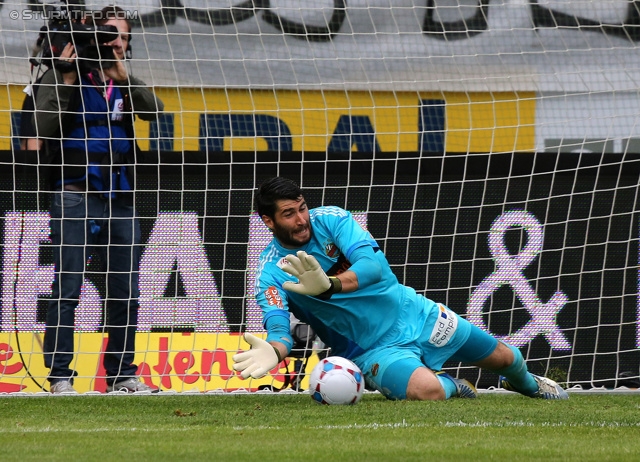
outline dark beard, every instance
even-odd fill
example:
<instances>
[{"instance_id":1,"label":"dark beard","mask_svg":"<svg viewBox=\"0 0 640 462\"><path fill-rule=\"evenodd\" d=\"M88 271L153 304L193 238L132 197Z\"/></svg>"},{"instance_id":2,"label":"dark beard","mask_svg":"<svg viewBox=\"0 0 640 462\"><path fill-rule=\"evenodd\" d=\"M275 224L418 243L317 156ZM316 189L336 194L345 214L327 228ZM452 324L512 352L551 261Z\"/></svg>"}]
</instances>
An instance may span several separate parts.
<instances>
[{"instance_id":1,"label":"dark beard","mask_svg":"<svg viewBox=\"0 0 640 462\"><path fill-rule=\"evenodd\" d=\"M300 242L291 238L289 233L276 226L273 230L273 234L282 245L287 248L297 248L301 247L305 245L310 241L313 234L311 227L309 227L310 232L309 239L304 242Z\"/></svg>"}]
</instances>

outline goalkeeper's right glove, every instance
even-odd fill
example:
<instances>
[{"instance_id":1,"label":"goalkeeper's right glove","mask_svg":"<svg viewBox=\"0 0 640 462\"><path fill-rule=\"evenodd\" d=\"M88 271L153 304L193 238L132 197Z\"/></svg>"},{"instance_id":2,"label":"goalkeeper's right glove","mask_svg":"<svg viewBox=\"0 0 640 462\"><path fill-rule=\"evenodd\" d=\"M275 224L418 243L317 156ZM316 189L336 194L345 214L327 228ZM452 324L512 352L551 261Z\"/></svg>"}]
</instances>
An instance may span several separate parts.
<instances>
[{"instance_id":1,"label":"goalkeeper's right glove","mask_svg":"<svg viewBox=\"0 0 640 462\"><path fill-rule=\"evenodd\" d=\"M246 379L250 376L257 379L262 377L281 362L280 353L276 348L264 340L249 333L244 333L244 340L251 345L251 349L233 356L233 369L241 372L241 376Z\"/></svg>"}]
</instances>

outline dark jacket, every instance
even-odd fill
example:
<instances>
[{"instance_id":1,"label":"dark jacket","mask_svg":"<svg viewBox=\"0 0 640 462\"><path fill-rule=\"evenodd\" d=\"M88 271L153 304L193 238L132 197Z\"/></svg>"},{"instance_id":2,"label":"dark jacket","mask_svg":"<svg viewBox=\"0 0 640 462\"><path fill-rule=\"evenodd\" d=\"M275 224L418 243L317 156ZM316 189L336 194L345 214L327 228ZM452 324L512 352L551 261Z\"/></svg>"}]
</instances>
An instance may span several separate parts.
<instances>
[{"instance_id":1,"label":"dark jacket","mask_svg":"<svg viewBox=\"0 0 640 462\"><path fill-rule=\"evenodd\" d=\"M147 121L156 120L157 116L164 108L163 102L152 93L140 79L130 76L128 82L114 84L114 95L122 100L121 115L118 121L113 123L108 120L106 104L101 110L104 115L92 115L100 101L94 98L87 98L87 95L100 95L103 87L94 87L85 76L82 80L82 84L70 85L63 84L63 75L57 69L50 69L43 76L37 88L35 95L34 127L39 138L45 141L41 154L40 164L51 165L50 178L53 184L58 186L62 183L86 181L88 188L96 190L121 189L131 189L133 185L132 172L126 167L135 164L135 151L134 114ZM105 136L105 130L113 132L113 138L124 138L130 140L128 152L117 152L119 149L104 148L104 143L90 141L92 136ZM122 184L113 184L111 177L121 171L130 179ZM96 165L101 166L102 186L96 178ZM86 143L77 141L83 138L90 140ZM113 112L113 98L109 110ZM91 181L92 174L95 181Z\"/></svg>"}]
</instances>

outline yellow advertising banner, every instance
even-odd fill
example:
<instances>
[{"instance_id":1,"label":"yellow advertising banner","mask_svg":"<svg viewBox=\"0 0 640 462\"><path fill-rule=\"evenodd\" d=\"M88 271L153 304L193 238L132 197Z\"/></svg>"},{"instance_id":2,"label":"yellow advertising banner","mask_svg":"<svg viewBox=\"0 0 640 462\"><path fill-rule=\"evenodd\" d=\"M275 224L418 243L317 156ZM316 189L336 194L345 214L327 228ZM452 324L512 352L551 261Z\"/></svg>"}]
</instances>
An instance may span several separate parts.
<instances>
[{"instance_id":1,"label":"yellow advertising banner","mask_svg":"<svg viewBox=\"0 0 640 462\"><path fill-rule=\"evenodd\" d=\"M137 142L142 150L157 149L179 151L263 151L267 150L385 152L509 152L534 150L536 93L439 93L344 91L243 90L208 88L156 88L156 94L165 102L165 111L156 126L141 120L136 121ZM0 150L7 150L16 145L17 134L8 130L19 125L20 110L24 96L21 85L6 85L0 92L0 140Z\"/></svg>"},{"instance_id":2,"label":"yellow advertising banner","mask_svg":"<svg viewBox=\"0 0 640 462\"><path fill-rule=\"evenodd\" d=\"M138 333L136 337L136 362L141 380L149 386L163 391L194 392L234 391L239 389L256 390L262 386L271 386L278 389L287 383L285 375L293 371L288 357L265 378L245 380L232 369L232 355L248 347L239 334L177 333ZM36 393L48 389L47 375L48 371L44 366L42 350L42 333L1 333L0 338L0 393L12 393L19 392ZM100 333L75 333L76 356L70 367L79 373L74 382L74 387L79 393L96 392L106 392L105 372L101 362L106 347L107 337ZM307 373L318 363L317 356L313 354L307 365Z\"/></svg>"}]
</instances>

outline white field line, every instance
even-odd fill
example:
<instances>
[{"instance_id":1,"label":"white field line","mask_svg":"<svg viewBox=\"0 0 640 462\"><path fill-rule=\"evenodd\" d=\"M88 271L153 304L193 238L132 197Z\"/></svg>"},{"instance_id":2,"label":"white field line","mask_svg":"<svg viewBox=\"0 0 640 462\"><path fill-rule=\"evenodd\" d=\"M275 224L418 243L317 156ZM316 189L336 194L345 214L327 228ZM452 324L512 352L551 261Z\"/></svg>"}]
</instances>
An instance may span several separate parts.
<instances>
[{"instance_id":1,"label":"white field line","mask_svg":"<svg viewBox=\"0 0 640 462\"><path fill-rule=\"evenodd\" d=\"M502 428L525 427L530 428L539 427L544 428L548 427L559 428L640 428L640 422L634 422L630 423L613 421L593 421L577 423L573 422L547 422L535 423L523 421L506 422L502 421L481 421L467 422L459 421L455 422L445 421L436 424L408 423L404 420L401 422L336 425L327 425L308 427L312 430L377 430L411 428L427 428L454 427L477 428ZM174 426L169 429L143 428L134 427L130 428L75 428L65 429L48 427L40 428L30 428L17 425L15 428L4 428L2 433L81 433L126 432L136 432L147 433L168 431L172 432L179 431L192 431L199 428L206 429L208 425L188 426ZM278 426L262 426L233 426L234 431L285 430Z\"/></svg>"},{"instance_id":2,"label":"white field line","mask_svg":"<svg viewBox=\"0 0 640 462\"><path fill-rule=\"evenodd\" d=\"M42 397L81 396L85 397L96 396L164 396L209 395L224 396L247 395L263 395L286 396L302 394L308 394L308 391L297 391L288 389L277 392L268 390L252 391L244 389L240 389L229 391L222 389L205 391L203 392L195 389L187 391L179 391L169 390L158 393L144 392L128 393L120 392L102 393L94 391L83 393L68 393L57 395L53 395L47 392L37 392L29 393L25 392L5 393L0 393L0 399L14 397ZM574 386L565 390L570 394L623 394L640 395L640 389L621 387L614 389L608 389L603 387L584 389L578 386ZM517 394L500 388L477 389L479 394ZM367 390L364 394L378 394L378 391L371 391Z\"/></svg>"}]
</instances>

